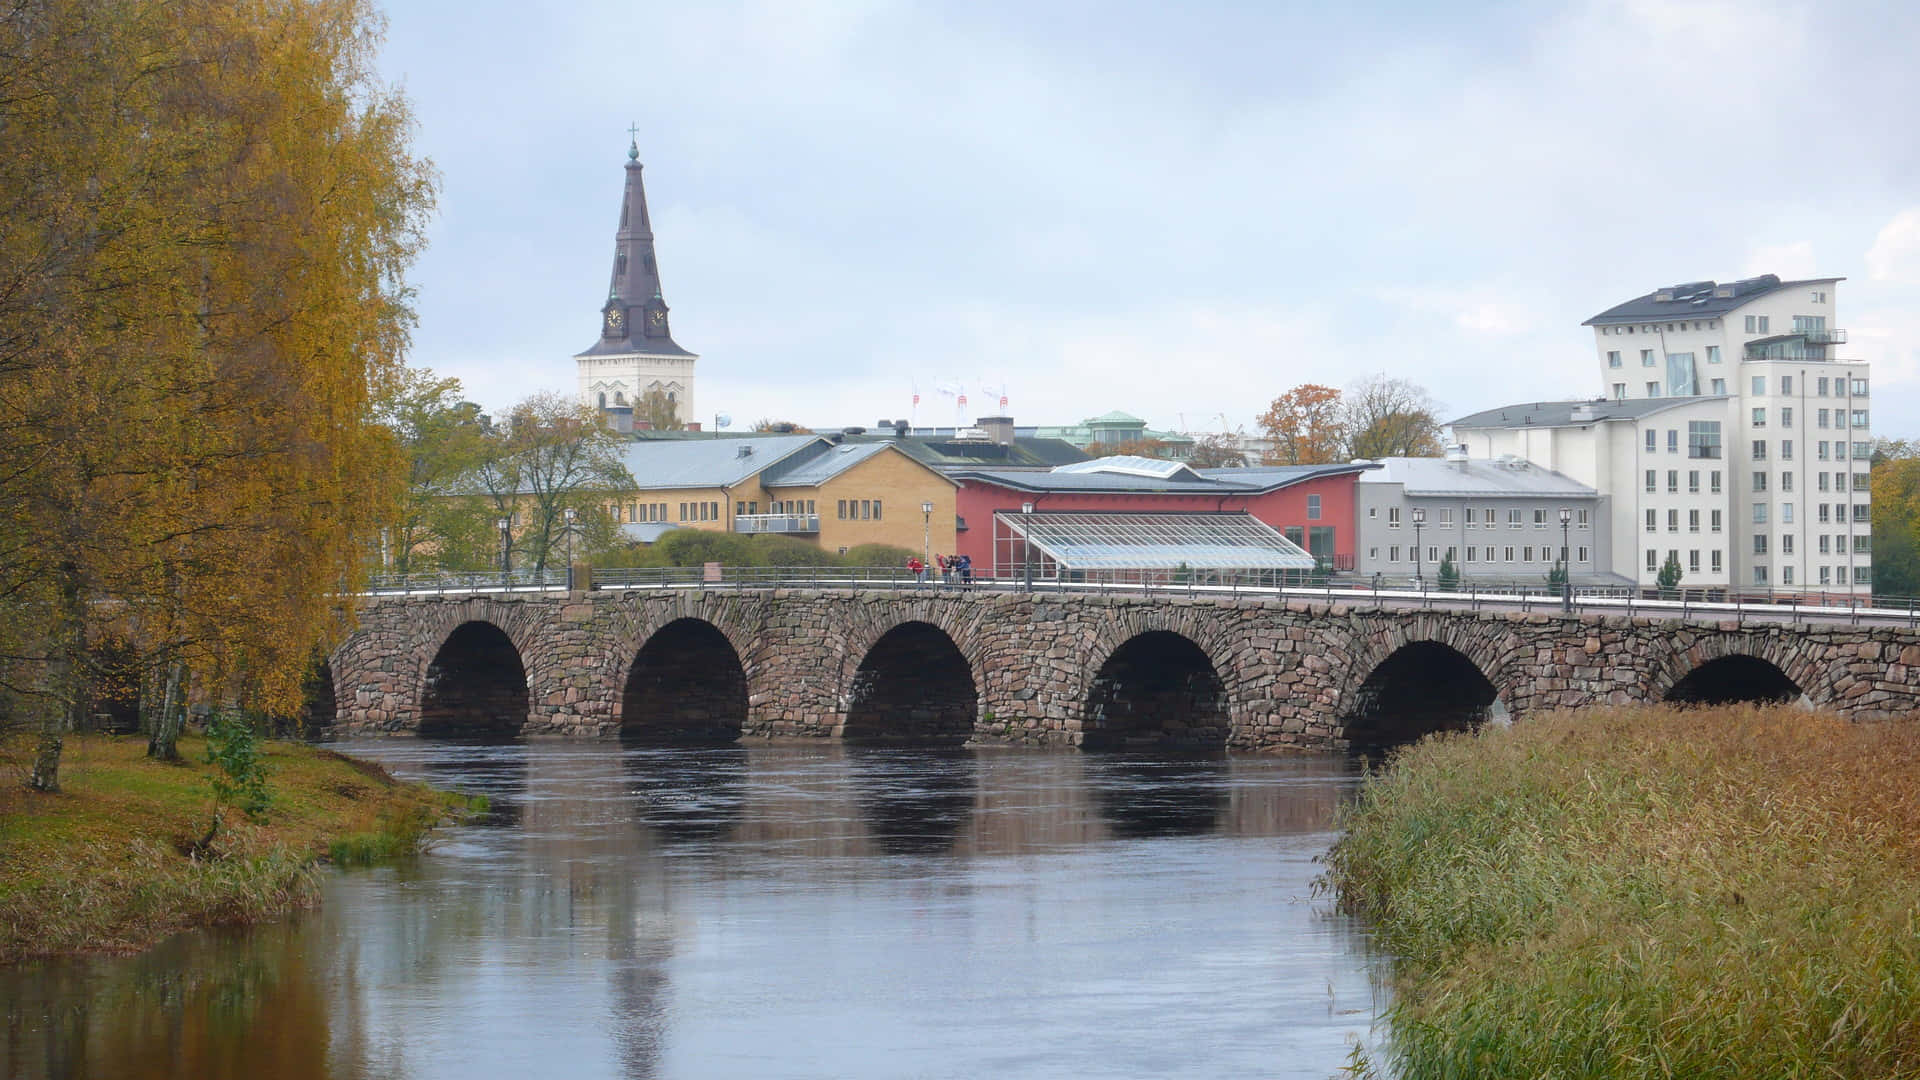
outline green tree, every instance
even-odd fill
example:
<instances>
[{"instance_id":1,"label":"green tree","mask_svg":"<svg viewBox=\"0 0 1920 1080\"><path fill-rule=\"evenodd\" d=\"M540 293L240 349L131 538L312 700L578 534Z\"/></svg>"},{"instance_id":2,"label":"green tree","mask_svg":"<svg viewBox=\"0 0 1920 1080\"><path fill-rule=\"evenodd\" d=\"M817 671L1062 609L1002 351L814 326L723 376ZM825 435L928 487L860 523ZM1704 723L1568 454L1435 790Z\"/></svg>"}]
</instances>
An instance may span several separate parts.
<instances>
[{"instance_id":1,"label":"green tree","mask_svg":"<svg viewBox=\"0 0 1920 1080\"><path fill-rule=\"evenodd\" d=\"M685 430L687 425L679 415L677 403L669 399L666 392L656 389L644 393L637 403L635 411L636 418L644 420L650 430L663 431L676 431Z\"/></svg>"},{"instance_id":2,"label":"green tree","mask_svg":"<svg viewBox=\"0 0 1920 1080\"><path fill-rule=\"evenodd\" d=\"M1411 457L1438 457L1442 452L1437 407L1426 390L1409 381L1375 374L1356 383L1342 394L1342 409L1350 456L1358 458Z\"/></svg>"},{"instance_id":3,"label":"green tree","mask_svg":"<svg viewBox=\"0 0 1920 1080\"><path fill-rule=\"evenodd\" d=\"M1443 591L1456 591L1460 588L1461 579L1459 571L1449 551L1442 559L1438 572L1438 588Z\"/></svg>"},{"instance_id":4,"label":"green tree","mask_svg":"<svg viewBox=\"0 0 1920 1080\"><path fill-rule=\"evenodd\" d=\"M482 460L489 428L478 404L463 399L459 380L439 377L427 369L407 368L381 386L374 403L373 419L390 434L405 462L407 485L397 516L382 532L380 556L383 568L402 574L438 567L465 567L473 562L476 547L484 556L491 533L473 500L458 497Z\"/></svg>"},{"instance_id":5,"label":"green tree","mask_svg":"<svg viewBox=\"0 0 1920 1080\"><path fill-rule=\"evenodd\" d=\"M1546 577L1547 583L1556 589L1566 586L1568 579L1568 570L1563 560L1556 558Z\"/></svg>"},{"instance_id":6,"label":"green tree","mask_svg":"<svg viewBox=\"0 0 1920 1080\"><path fill-rule=\"evenodd\" d=\"M1677 552L1670 552L1657 574L1656 582L1663 597L1671 597L1675 594L1683 575Z\"/></svg>"},{"instance_id":7,"label":"green tree","mask_svg":"<svg viewBox=\"0 0 1920 1080\"><path fill-rule=\"evenodd\" d=\"M45 736L29 784L56 790L61 736L91 695L90 643L109 636L132 643L145 670L141 712L169 724L186 694L265 707L294 701L309 654L344 628L336 592L363 572L359 556L390 516L398 478L391 441L367 421L370 385L397 366L411 320L402 274L418 250L434 184L430 168L410 155L406 104L372 77L379 21L362 0L185 0L172 4L40 0L0 14L0 325L0 530L0 682L39 719Z\"/></svg>"},{"instance_id":8,"label":"green tree","mask_svg":"<svg viewBox=\"0 0 1920 1080\"><path fill-rule=\"evenodd\" d=\"M1871 528L1873 593L1886 596L1920 597L1920 448L1907 441L1883 440L1876 445L1871 464Z\"/></svg>"},{"instance_id":9,"label":"green tree","mask_svg":"<svg viewBox=\"0 0 1920 1080\"><path fill-rule=\"evenodd\" d=\"M543 570L566 552L565 511L572 509L588 550L607 547L612 528L605 506L637 485L620 457L627 439L610 429L600 411L558 394L540 393L523 400L511 409L504 423L489 430L471 482L485 497L488 512L496 517L520 517L510 543L524 552L518 561Z\"/></svg>"}]
</instances>

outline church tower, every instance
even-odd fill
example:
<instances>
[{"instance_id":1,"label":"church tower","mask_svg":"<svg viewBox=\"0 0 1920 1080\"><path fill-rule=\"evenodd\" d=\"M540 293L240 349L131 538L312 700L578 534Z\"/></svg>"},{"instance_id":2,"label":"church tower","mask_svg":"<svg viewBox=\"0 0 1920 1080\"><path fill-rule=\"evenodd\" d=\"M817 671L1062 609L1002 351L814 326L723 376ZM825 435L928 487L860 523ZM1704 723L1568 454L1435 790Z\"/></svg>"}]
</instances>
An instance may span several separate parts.
<instances>
[{"instance_id":1,"label":"church tower","mask_svg":"<svg viewBox=\"0 0 1920 1080\"><path fill-rule=\"evenodd\" d=\"M629 149L608 297L600 310L600 334L592 346L576 355L579 395L586 404L611 412L617 421L630 409L633 421L645 420L642 401L650 391L659 391L673 406L676 417L683 422L695 422L694 374L697 355L678 346L670 336L669 310L663 298L636 140Z\"/></svg>"}]
</instances>

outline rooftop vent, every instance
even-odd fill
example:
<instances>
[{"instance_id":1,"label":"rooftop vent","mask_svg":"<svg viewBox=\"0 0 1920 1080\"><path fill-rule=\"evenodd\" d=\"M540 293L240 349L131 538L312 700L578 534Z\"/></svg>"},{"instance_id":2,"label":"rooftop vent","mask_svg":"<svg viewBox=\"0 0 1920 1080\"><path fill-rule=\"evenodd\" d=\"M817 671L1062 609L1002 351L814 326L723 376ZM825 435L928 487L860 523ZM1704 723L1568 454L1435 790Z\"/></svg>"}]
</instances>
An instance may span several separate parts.
<instances>
[{"instance_id":1,"label":"rooftop vent","mask_svg":"<svg viewBox=\"0 0 1920 1080\"><path fill-rule=\"evenodd\" d=\"M1596 407L1591 403L1582 403L1572 407L1569 418L1574 421L1592 421L1597 419Z\"/></svg>"},{"instance_id":2,"label":"rooftop vent","mask_svg":"<svg viewBox=\"0 0 1920 1080\"><path fill-rule=\"evenodd\" d=\"M745 459L752 456L754 452L753 445L744 443L737 448L737 458Z\"/></svg>"}]
</instances>

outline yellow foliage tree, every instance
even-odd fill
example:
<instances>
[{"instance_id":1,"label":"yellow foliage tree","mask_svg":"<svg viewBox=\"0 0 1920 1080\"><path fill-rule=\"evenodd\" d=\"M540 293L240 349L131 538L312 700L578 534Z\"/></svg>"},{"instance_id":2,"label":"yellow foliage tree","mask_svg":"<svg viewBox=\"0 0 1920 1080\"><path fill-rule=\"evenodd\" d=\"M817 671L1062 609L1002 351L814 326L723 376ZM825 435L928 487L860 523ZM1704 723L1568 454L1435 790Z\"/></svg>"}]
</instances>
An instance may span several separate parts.
<instances>
[{"instance_id":1,"label":"yellow foliage tree","mask_svg":"<svg viewBox=\"0 0 1920 1080\"><path fill-rule=\"evenodd\" d=\"M185 698L289 711L312 655L343 628L338 592L358 580L361 550L392 513L401 479L392 438L368 420L371 385L396 371L411 319L401 275L417 252L434 185L430 167L410 154L406 103L376 82L370 67L381 24L362 0L185 0L104 5L86 0L43 0L0 16L0 281L0 541L0 599L7 605L0 675L14 711L39 716L44 734L32 786L56 788L60 732L87 710L92 675L88 643L111 632L143 655L143 710L157 729L155 752L167 756Z\"/></svg>"}]
</instances>

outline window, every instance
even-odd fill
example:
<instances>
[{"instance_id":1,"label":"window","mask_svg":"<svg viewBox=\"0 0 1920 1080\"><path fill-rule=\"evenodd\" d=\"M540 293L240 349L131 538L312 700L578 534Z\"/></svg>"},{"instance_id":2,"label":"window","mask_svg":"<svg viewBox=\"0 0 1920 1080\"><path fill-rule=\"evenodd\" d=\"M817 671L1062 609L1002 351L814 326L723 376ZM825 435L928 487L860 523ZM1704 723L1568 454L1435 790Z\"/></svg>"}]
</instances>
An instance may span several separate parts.
<instances>
[{"instance_id":1,"label":"window","mask_svg":"<svg viewBox=\"0 0 1920 1080\"><path fill-rule=\"evenodd\" d=\"M1668 470L1667 475L1667 489L1668 493L1678 493L1679 489L1679 470Z\"/></svg>"},{"instance_id":2,"label":"window","mask_svg":"<svg viewBox=\"0 0 1920 1080\"><path fill-rule=\"evenodd\" d=\"M1522 562L1530 562L1534 561L1534 549L1532 545L1523 546L1522 557ZM1546 551L1543 547L1542 551L1543 557Z\"/></svg>"},{"instance_id":3,"label":"window","mask_svg":"<svg viewBox=\"0 0 1920 1080\"><path fill-rule=\"evenodd\" d=\"M1718 549L1712 549L1710 552L1710 564L1711 572L1718 575L1722 570L1722 552Z\"/></svg>"},{"instance_id":4,"label":"window","mask_svg":"<svg viewBox=\"0 0 1920 1080\"><path fill-rule=\"evenodd\" d=\"M1789 502L1781 504L1780 521L1784 524L1790 524L1794 522L1793 504ZM1789 555L1794 553L1794 536L1790 532L1782 535L1782 552Z\"/></svg>"},{"instance_id":5,"label":"window","mask_svg":"<svg viewBox=\"0 0 1920 1080\"><path fill-rule=\"evenodd\" d=\"M1764 502L1755 502L1752 507L1752 521L1756 524L1767 524L1769 515L1768 510L1768 504Z\"/></svg>"},{"instance_id":6,"label":"window","mask_svg":"<svg viewBox=\"0 0 1920 1080\"><path fill-rule=\"evenodd\" d=\"M1823 565L1818 568L1819 574L1819 584L1824 585L1830 584L1830 567Z\"/></svg>"},{"instance_id":7,"label":"window","mask_svg":"<svg viewBox=\"0 0 1920 1080\"><path fill-rule=\"evenodd\" d=\"M1780 475L1780 490L1784 492L1792 492L1794 489L1794 474L1790 472L1784 471Z\"/></svg>"},{"instance_id":8,"label":"window","mask_svg":"<svg viewBox=\"0 0 1920 1080\"><path fill-rule=\"evenodd\" d=\"M1523 527L1523 510L1516 508L1508 510L1508 526L1512 529L1518 529Z\"/></svg>"},{"instance_id":9,"label":"window","mask_svg":"<svg viewBox=\"0 0 1920 1080\"><path fill-rule=\"evenodd\" d=\"M1697 533L1701 531L1701 512L1697 509L1690 509L1688 512L1688 531L1692 533Z\"/></svg>"},{"instance_id":10,"label":"window","mask_svg":"<svg viewBox=\"0 0 1920 1080\"><path fill-rule=\"evenodd\" d=\"M842 499L838 501L837 514L838 520L847 520L848 516L848 500Z\"/></svg>"},{"instance_id":11,"label":"window","mask_svg":"<svg viewBox=\"0 0 1920 1080\"><path fill-rule=\"evenodd\" d=\"M1853 552L1859 554L1867 554L1870 550L1870 536L1867 534L1858 534L1853 537Z\"/></svg>"},{"instance_id":12,"label":"window","mask_svg":"<svg viewBox=\"0 0 1920 1080\"><path fill-rule=\"evenodd\" d=\"M871 500L860 500L860 520L871 520L872 516L872 504Z\"/></svg>"},{"instance_id":13,"label":"window","mask_svg":"<svg viewBox=\"0 0 1920 1080\"><path fill-rule=\"evenodd\" d=\"M1821 503L1817 505L1817 517L1819 522L1823 524L1829 522L1829 504Z\"/></svg>"},{"instance_id":14,"label":"window","mask_svg":"<svg viewBox=\"0 0 1920 1080\"><path fill-rule=\"evenodd\" d=\"M1515 546L1508 545L1504 547L1504 561L1511 563L1515 561Z\"/></svg>"},{"instance_id":15,"label":"window","mask_svg":"<svg viewBox=\"0 0 1920 1080\"><path fill-rule=\"evenodd\" d=\"M1648 493L1653 493L1657 491L1657 470L1650 469L1645 471L1645 491Z\"/></svg>"},{"instance_id":16,"label":"window","mask_svg":"<svg viewBox=\"0 0 1920 1080\"><path fill-rule=\"evenodd\" d=\"M1659 565L1658 555L1655 549L1648 549L1646 552L1646 568L1649 573L1657 573Z\"/></svg>"},{"instance_id":17,"label":"window","mask_svg":"<svg viewBox=\"0 0 1920 1080\"><path fill-rule=\"evenodd\" d=\"M1717 364L1721 363L1721 351L1720 346L1714 345L1708 345L1706 348L1706 362L1709 364Z\"/></svg>"},{"instance_id":18,"label":"window","mask_svg":"<svg viewBox=\"0 0 1920 1080\"><path fill-rule=\"evenodd\" d=\"M1536 528L1544 527L1546 524L1546 510L1543 508L1536 508L1532 510L1533 522Z\"/></svg>"},{"instance_id":19,"label":"window","mask_svg":"<svg viewBox=\"0 0 1920 1080\"><path fill-rule=\"evenodd\" d=\"M1606 352L1607 360L1609 368L1618 368L1622 367L1621 353L1617 350Z\"/></svg>"},{"instance_id":20,"label":"window","mask_svg":"<svg viewBox=\"0 0 1920 1080\"><path fill-rule=\"evenodd\" d=\"M1315 494L1307 496L1306 515L1308 520L1320 520L1322 511L1322 496Z\"/></svg>"},{"instance_id":21,"label":"window","mask_svg":"<svg viewBox=\"0 0 1920 1080\"><path fill-rule=\"evenodd\" d=\"M1768 568L1763 565L1757 565L1753 567L1753 584L1760 586L1770 585L1769 579Z\"/></svg>"},{"instance_id":22,"label":"window","mask_svg":"<svg viewBox=\"0 0 1920 1080\"><path fill-rule=\"evenodd\" d=\"M1791 376L1780 376L1780 394L1783 396L1791 396L1793 392L1792 388L1793 384ZM1790 422L1790 413L1783 421L1783 423Z\"/></svg>"},{"instance_id":23,"label":"window","mask_svg":"<svg viewBox=\"0 0 1920 1080\"><path fill-rule=\"evenodd\" d=\"M1856 492L1865 492L1870 491L1870 482L1868 473L1853 473L1852 490Z\"/></svg>"},{"instance_id":24,"label":"window","mask_svg":"<svg viewBox=\"0 0 1920 1080\"><path fill-rule=\"evenodd\" d=\"M1793 459L1793 442L1790 438L1781 441L1780 454L1780 459L1784 461Z\"/></svg>"},{"instance_id":25,"label":"window","mask_svg":"<svg viewBox=\"0 0 1920 1080\"><path fill-rule=\"evenodd\" d=\"M1645 382L1646 396L1652 398L1660 396L1660 383L1656 381Z\"/></svg>"},{"instance_id":26,"label":"window","mask_svg":"<svg viewBox=\"0 0 1920 1080\"><path fill-rule=\"evenodd\" d=\"M1830 490L1828 474L1823 471L1816 474L1817 478L1817 487L1818 491L1825 492Z\"/></svg>"},{"instance_id":27,"label":"window","mask_svg":"<svg viewBox=\"0 0 1920 1080\"><path fill-rule=\"evenodd\" d=\"M1768 553L1768 538L1766 534L1755 534L1753 537L1753 553L1757 555L1764 555Z\"/></svg>"},{"instance_id":28,"label":"window","mask_svg":"<svg viewBox=\"0 0 1920 1080\"><path fill-rule=\"evenodd\" d=\"M1826 291L1816 290L1812 292L1812 301L1815 303L1825 303L1827 299L1827 295Z\"/></svg>"},{"instance_id":29,"label":"window","mask_svg":"<svg viewBox=\"0 0 1920 1080\"><path fill-rule=\"evenodd\" d=\"M1577 527L1584 529L1589 527L1590 522L1588 509L1583 508L1576 511L1576 523Z\"/></svg>"},{"instance_id":30,"label":"window","mask_svg":"<svg viewBox=\"0 0 1920 1080\"><path fill-rule=\"evenodd\" d=\"M1438 512L1440 526L1450 528L1453 524L1453 512L1452 508L1441 508Z\"/></svg>"},{"instance_id":31,"label":"window","mask_svg":"<svg viewBox=\"0 0 1920 1080\"><path fill-rule=\"evenodd\" d=\"M1669 509L1667 512L1667 528L1669 532L1679 532L1679 509Z\"/></svg>"},{"instance_id":32,"label":"window","mask_svg":"<svg viewBox=\"0 0 1920 1080\"><path fill-rule=\"evenodd\" d=\"M1657 451L1658 439L1658 430L1650 428L1645 431L1645 450L1649 453L1653 453Z\"/></svg>"},{"instance_id":33,"label":"window","mask_svg":"<svg viewBox=\"0 0 1920 1080\"><path fill-rule=\"evenodd\" d=\"M1401 524L1401 512L1399 507L1388 507L1388 521L1387 523L1389 528L1399 528Z\"/></svg>"},{"instance_id":34,"label":"window","mask_svg":"<svg viewBox=\"0 0 1920 1080\"><path fill-rule=\"evenodd\" d=\"M1752 450L1751 455L1753 460L1766 460L1768 455L1767 448L1768 443L1764 440L1754 440L1752 444Z\"/></svg>"},{"instance_id":35,"label":"window","mask_svg":"<svg viewBox=\"0 0 1920 1080\"><path fill-rule=\"evenodd\" d=\"M1853 410L1851 413L1851 426L1855 429L1866 429L1869 425L1869 414L1867 410Z\"/></svg>"},{"instance_id":36,"label":"window","mask_svg":"<svg viewBox=\"0 0 1920 1080\"><path fill-rule=\"evenodd\" d=\"M1761 375L1751 376L1751 394L1754 396L1765 396L1767 392L1766 387L1766 377Z\"/></svg>"},{"instance_id":37,"label":"window","mask_svg":"<svg viewBox=\"0 0 1920 1080\"><path fill-rule=\"evenodd\" d=\"M1861 378L1853 378L1851 381L1851 393L1855 396L1868 396L1869 392L1868 384L1868 380Z\"/></svg>"},{"instance_id":38,"label":"window","mask_svg":"<svg viewBox=\"0 0 1920 1080\"><path fill-rule=\"evenodd\" d=\"M1816 380L1817 396L1822 397L1828 396L1829 392L1829 380L1825 377L1821 377Z\"/></svg>"},{"instance_id":39,"label":"window","mask_svg":"<svg viewBox=\"0 0 1920 1080\"><path fill-rule=\"evenodd\" d=\"M1625 401L1627 394L1627 385L1624 383L1612 383L1613 398L1617 401Z\"/></svg>"},{"instance_id":40,"label":"window","mask_svg":"<svg viewBox=\"0 0 1920 1080\"><path fill-rule=\"evenodd\" d=\"M1645 531L1651 533L1657 531L1657 516L1658 510L1649 508L1645 512Z\"/></svg>"},{"instance_id":41,"label":"window","mask_svg":"<svg viewBox=\"0 0 1920 1080\"><path fill-rule=\"evenodd\" d=\"M1764 334L1770 332L1770 317L1766 315L1759 315L1757 319L1758 332Z\"/></svg>"},{"instance_id":42,"label":"window","mask_svg":"<svg viewBox=\"0 0 1920 1080\"><path fill-rule=\"evenodd\" d=\"M1865 566L1855 566L1853 572L1853 583L1856 585L1866 585L1870 584L1870 568Z\"/></svg>"},{"instance_id":43,"label":"window","mask_svg":"<svg viewBox=\"0 0 1920 1080\"><path fill-rule=\"evenodd\" d=\"M1830 536L1827 534L1820 534L1818 538L1818 550L1819 554L1824 555L1830 554Z\"/></svg>"},{"instance_id":44,"label":"window","mask_svg":"<svg viewBox=\"0 0 1920 1080\"><path fill-rule=\"evenodd\" d=\"M1710 492L1717 494L1722 491L1721 474L1720 470L1712 470L1709 475L1710 477Z\"/></svg>"},{"instance_id":45,"label":"window","mask_svg":"<svg viewBox=\"0 0 1920 1080\"><path fill-rule=\"evenodd\" d=\"M1585 563L1589 562L1589 549L1585 546L1581 546L1577 548L1577 561L1581 563Z\"/></svg>"},{"instance_id":46,"label":"window","mask_svg":"<svg viewBox=\"0 0 1920 1080\"><path fill-rule=\"evenodd\" d=\"M1710 531L1714 533L1720 533L1722 530L1722 517L1723 511L1719 509L1714 509L1710 511Z\"/></svg>"},{"instance_id":47,"label":"window","mask_svg":"<svg viewBox=\"0 0 1920 1080\"><path fill-rule=\"evenodd\" d=\"M1764 492L1768 490L1768 485L1767 480L1768 474L1764 471L1756 471L1752 473L1752 486L1751 490L1756 493Z\"/></svg>"},{"instance_id":48,"label":"window","mask_svg":"<svg viewBox=\"0 0 1920 1080\"><path fill-rule=\"evenodd\" d=\"M1790 407L1782 407L1780 410L1780 424L1784 427L1790 427L1793 422L1793 409Z\"/></svg>"},{"instance_id":49,"label":"window","mask_svg":"<svg viewBox=\"0 0 1920 1080\"><path fill-rule=\"evenodd\" d=\"M1696 494L1700 492L1700 470L1689 470L1688 475L1688 492Z\"/></svg>"},{"instance_id":50,"label":"window","mask_svg":"<svg viewBox=\"0 0 1920 1080\"><path fill-rule=\"evenodd\" d=\"M1701 566L1700 549L1690 549L1688 559L1688 572L1694 574L1700 573Z\"/></svg>"},{"instance_id":51,"label":"window","mask_svg":"<svg viewBox=\"0 0 1920 1080\"><path fill-rule=\"evenodd\" d=\"M1445 559L1451 561L1457 559L1457 549L1450 545L1445 552ZM1438 549L1430 549L1432 551Z\"/></svg>"},{"instance_id":52,"label":"window","mask_svg":"<svg viewBox=\"0 0 1920 1080\"><path fill-rule=\"evenodd\" d=\"M1389 562L1399 562L1401 549L1399 545L1392 545L1389 549Z\"/></svg>"},{"instance_id":53,"label":"window","mask_svg":"<svg viewBox=\"0 0 1920 1080\"><path fill-rule=\"evenodd\" d=\"M1856 460L1870 460L1872 451L1872 444L1862 441L1858 441L1853 444L1852 451L1852 457Z\"/></svg>"},{"instance_id":54,"label":"window","mask_svg":"<svg viewBox=\"0 0 1920 1080\"><path fill-rule=\"evenodd\" d=\"M1722 395L1726 394L1726 382L1724 378L1714 378L1710 380L1710 392L1715 395Z\"/></svg>"},{"instance_id":55,"label":"window","mask_svg":"<svg viewBox=\"0 0 1920 1080\"><path fill-rule=\"evenodd\" d=\"M1767 423L1767 410L1763 407L1752 408L1752 426L1757 427L1765 427Z\"/></svg>"},{"instance_id":56,"label":"window","mask_svg":"<svg viewBox=\"0 0 1920 1080\"><path fill-rule=\"evenodd\" d=\"M1829 460L1829 443L1823 439L1816 442L1818 460L1824 461Z\"/></svg>"},{"instance_id":57,"label":"window","mask_svg":"<svg viewBox=\"0 0 1920 1080\"><path fill-rule=\"evenodd\" d=\"M747 513L745 500L736 501L736 516L743 516Z\"/></svg>"},{"instance_id":58,"label":"window","mask_svg":"<svg viewBox=\"0 0 1920 1080\"><path fill-rule=\"evenodd\" d=\"M1466 549L1465 562L1471 562L1476 561L1478 548L1474 546L1468 546Z\"/></svg>"},{"instance_id":59,"label":"window","mask_svg":"<svg viewBox=\"0 0 1920 1080\"><path fill-rule=\"evenodd\" d=\"M1829 427L1829 410L1823 408L1816 411L1816 426L1821 429L1825 429Z\"/></svg>"},{"instance_id":60,"label":"window","mask_svg":"<svg viewBox=\"0 0 1920 1080\"><path fill-rule=\"evenodd\" d=\"M1677 429L1667 429L1667 449L1669 453L1677 453L1679 449L1678 442L1678 436L1679 434Z\"/></svg>"},{"instance_id":61,"label":"window","mask_svg":"<svg viewBox=\"0 0 1920 1080\"><path fill-rule=\"evenodd\" d=\"M679 504L679 515L677 520L684 521L690 520L689 511L689 503L683 502Z\"/></svg>"},{"instance_id":62,"label":"window","mask_svg":"<svg viewBox=\"0 0 1920 1080\"><path fill-rule=\"evenodd\" d=\"M1650 349L1643 349L1641 352L1641 363L1643 367L1651 367L1655 366L1654 350Z\"/></svg>"},{"instance_id":63,"label":"window","mask_svg":"<svg viewBox=\"0 0 1920 1080\"><path fill-rule=\"evenodd\" d=\"M873 520L882 520L882 501L878 499L873 501Z\"/></svg>"},{"instance_id":64,"label":"window","mask_svg":"<svg viewBox=\"0 0 1920 1080\"><path fill-rule=\"evenodd\" d=\"M1696 459L1719 459L1721 455L1721 440L1720 423L1716 421L1690 421L1688 427L1689 457Z\"/></svg>"}]
</instances>

